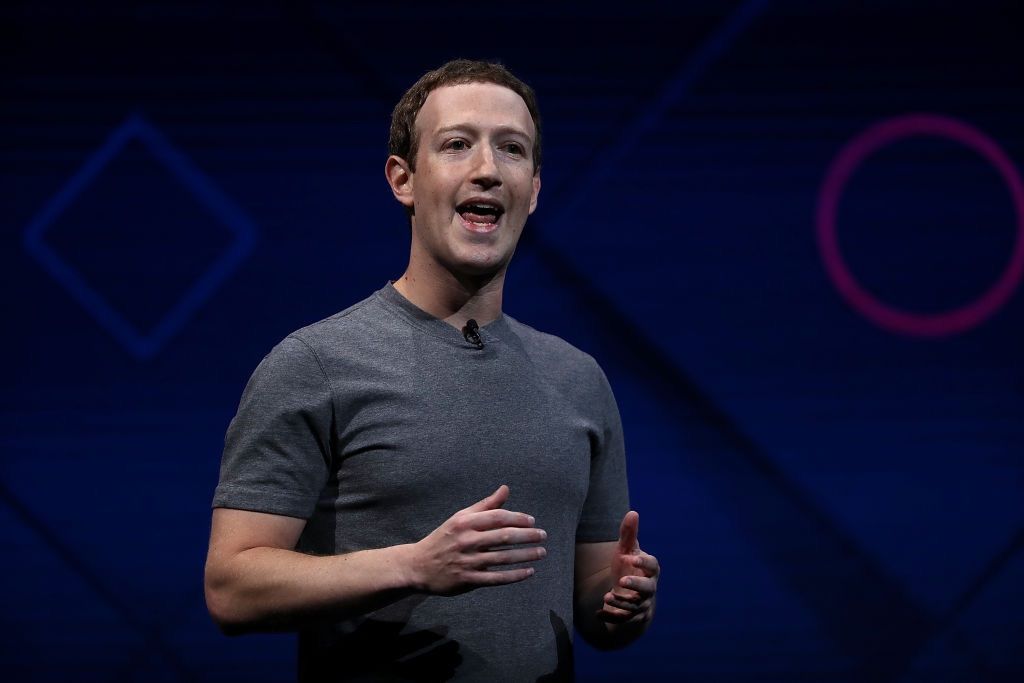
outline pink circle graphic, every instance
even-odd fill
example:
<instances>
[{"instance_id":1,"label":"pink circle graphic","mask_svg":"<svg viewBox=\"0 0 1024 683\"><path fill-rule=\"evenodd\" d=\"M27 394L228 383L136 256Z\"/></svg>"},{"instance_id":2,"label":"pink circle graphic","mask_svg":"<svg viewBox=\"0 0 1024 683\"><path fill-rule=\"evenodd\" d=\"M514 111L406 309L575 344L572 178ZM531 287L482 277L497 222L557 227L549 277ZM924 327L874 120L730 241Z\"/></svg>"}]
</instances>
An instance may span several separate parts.
<instances>
[{"instance_id":1,"label":"pink circle graphic","mask_svg":"<svg viewBox=\"0 0 1024 683\"><path fill-rule=\"evenodd\" d=\"M911 114L885 120L872 126L846 144L829 167L821 191L817 213L817 234L820 251L828 274L843 298L872 322L891 331L909 335L935 337L960 333L972 328L993 314L1010 298L1024 274L1024 186L1011 160L993 140L972 126L953 118L932 114ZM997 281L978 298L958 308L931 314L916 313L896 308L881 301L866 290L854 277L843 260L838 244L836 222L837 209L844 187L854 172L871 154L896 141L913 136L941 137L959 143L978 153L996 168L1009 189L1017 217L1016 240L1007 266Z\"/></svg>"}]
</instances>

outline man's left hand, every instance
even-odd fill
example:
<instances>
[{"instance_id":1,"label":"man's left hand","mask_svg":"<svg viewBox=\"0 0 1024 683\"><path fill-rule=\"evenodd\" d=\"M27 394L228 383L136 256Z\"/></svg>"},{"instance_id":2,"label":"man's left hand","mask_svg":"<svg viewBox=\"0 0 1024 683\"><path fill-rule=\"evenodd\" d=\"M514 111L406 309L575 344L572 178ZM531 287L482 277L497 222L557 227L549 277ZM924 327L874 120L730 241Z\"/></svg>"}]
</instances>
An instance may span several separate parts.
<instances>
[{"instance_id":1,"label":"man's left hand","mask_svg":"<svg viewBox=\"0 0 1024 683\"><path fill-rule=\"evenodd\" d=\"M653 617L655 598L660 569L657 558L641 550L638 543L639 514L630 510L621 522L619 538L610 567L613 588L604 595L604 602L601 609L596 613L597 618L610 624L641 623L649 621Z\"/></svg>"}]
</instances>

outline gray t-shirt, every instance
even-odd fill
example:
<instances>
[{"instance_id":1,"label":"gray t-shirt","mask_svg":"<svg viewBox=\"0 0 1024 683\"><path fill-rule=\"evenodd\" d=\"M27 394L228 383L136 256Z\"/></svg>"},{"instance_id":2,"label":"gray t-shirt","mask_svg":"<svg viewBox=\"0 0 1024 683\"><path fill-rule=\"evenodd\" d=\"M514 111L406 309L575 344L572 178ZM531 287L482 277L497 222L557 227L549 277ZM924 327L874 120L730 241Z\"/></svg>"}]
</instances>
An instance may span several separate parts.
<instances>
[{"instance_id":1,"label":"gray t-shirt","mask_svg":"<svg viewBox=\"0 0 1024 683\"><path fill-rule=\"evenodd\" d=\"M358 619L314 625L300 633L299 674L300 680L560 680L572 677L573 571L575 542L615 541L628 501L622 432L618 410L606 377L593 358L560 339L503 316L479 329L483 348L468 342L460 331L416 307L389 284L364 301L286 337L260 363L248 383L226 435L221 474L212 505L307 519L297 550L325 556L419 541L456 512L508 484L511 494L504 508L529 513L548 534L546 558L535 563L536 574L521 583L477 589L455 597L413 595Z\"/></svg>"}]
</instances>

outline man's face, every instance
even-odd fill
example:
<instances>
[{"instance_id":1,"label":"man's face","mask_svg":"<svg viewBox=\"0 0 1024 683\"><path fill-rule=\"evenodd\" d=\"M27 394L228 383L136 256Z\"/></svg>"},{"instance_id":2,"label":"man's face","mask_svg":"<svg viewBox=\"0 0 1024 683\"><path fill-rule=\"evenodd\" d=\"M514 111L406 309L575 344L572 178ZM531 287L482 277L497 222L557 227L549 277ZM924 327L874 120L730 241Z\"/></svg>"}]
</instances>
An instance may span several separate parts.
<instances>
[{"instance_id":1,"label":"man's face","mask_svg":"<svg viewBox=\"0 0 1024 683\"><path fill-rule=\"evenodd\" d=\"M395 194L403 204L412 208L412 236L414 250L451 273L473 275L491 274L504 270L512 256L528 216L535 210L540 184L539 172L535 174L532 153L536 132L530 113L521 97L509 89L493 83L469 83L437 88L429 94L415 121L419 148L414 151L417 171L408 173L408 187Z\"/></svg>"}]
</instances>

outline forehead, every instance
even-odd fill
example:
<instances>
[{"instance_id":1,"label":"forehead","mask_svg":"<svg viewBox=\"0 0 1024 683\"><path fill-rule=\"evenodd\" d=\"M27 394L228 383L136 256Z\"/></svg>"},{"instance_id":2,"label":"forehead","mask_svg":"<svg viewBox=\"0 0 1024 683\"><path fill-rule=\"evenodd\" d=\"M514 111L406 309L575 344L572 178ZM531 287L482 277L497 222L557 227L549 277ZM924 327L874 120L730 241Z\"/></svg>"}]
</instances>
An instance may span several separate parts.
<instances>
[{"instance_id":1,"label":"forehead","mask_svg":"<svg viewBox=\"0 0 1024 683\"><path fill-rule=\"evenodd\" d=\"M458 125L466 125L483 128L503 126L520 129L532 139L536 133L531 115L522 97L509 88L493 83L467 83L440 87L430 92L417 116L415 124L420 135L430 135L442 128Z\"/></svg>"}]
</instances>

